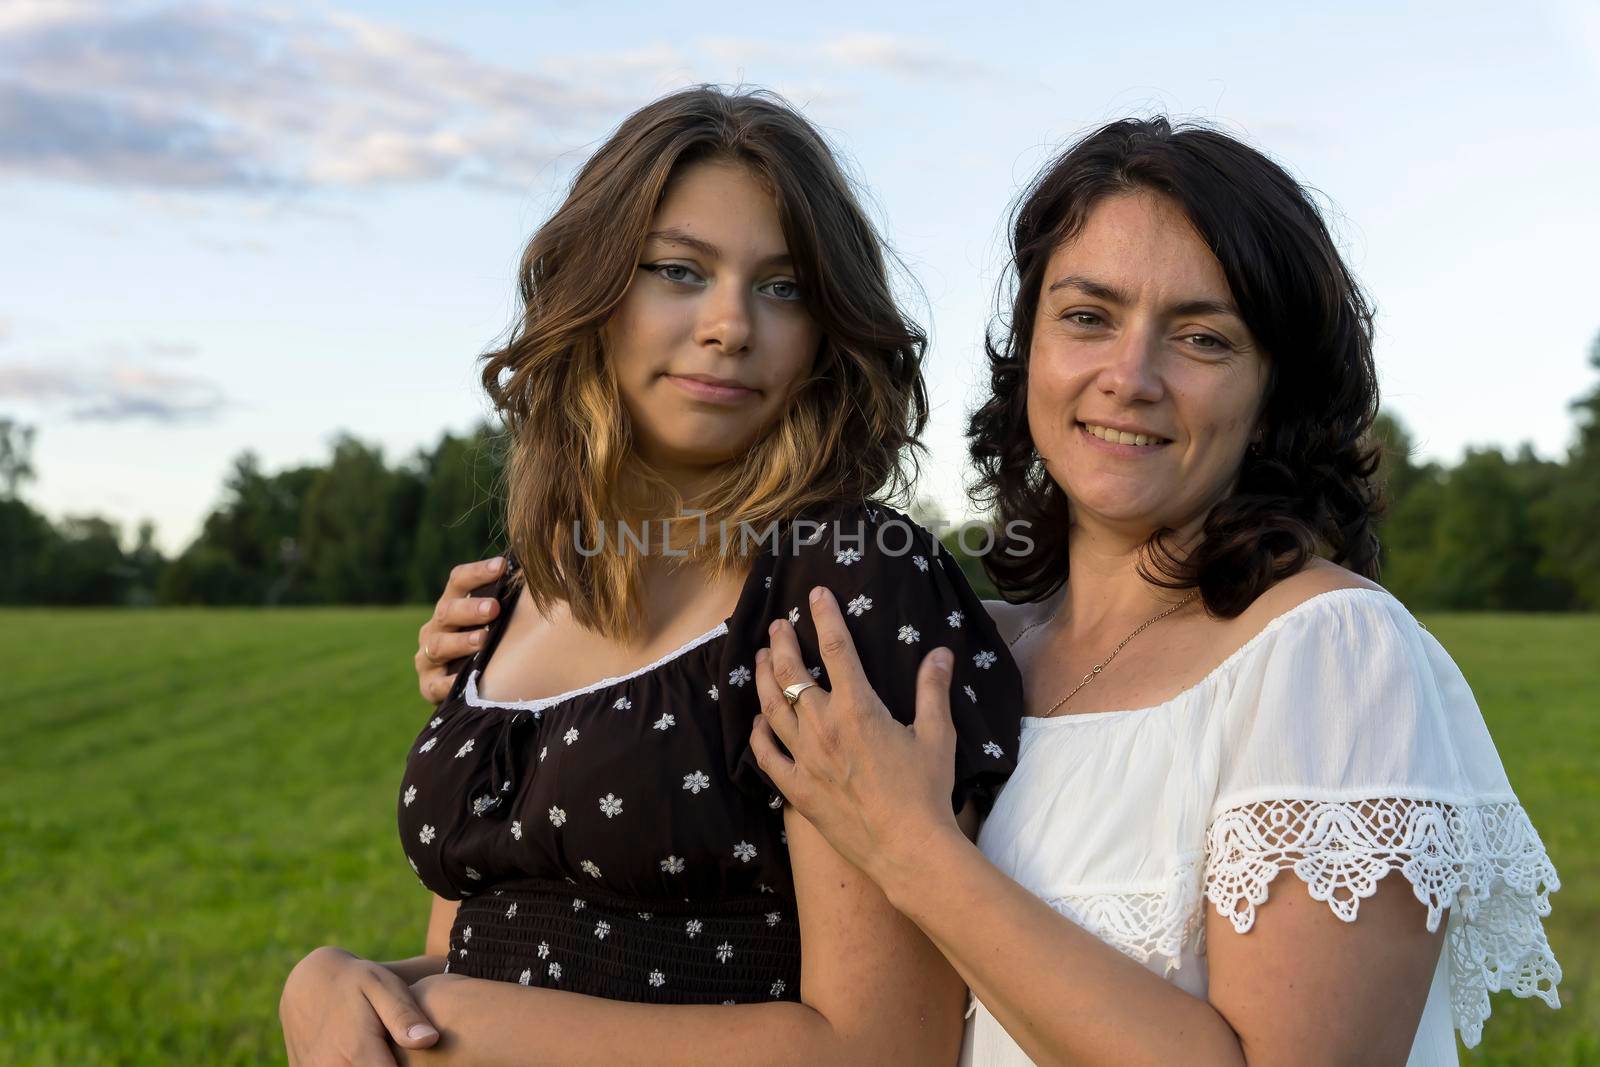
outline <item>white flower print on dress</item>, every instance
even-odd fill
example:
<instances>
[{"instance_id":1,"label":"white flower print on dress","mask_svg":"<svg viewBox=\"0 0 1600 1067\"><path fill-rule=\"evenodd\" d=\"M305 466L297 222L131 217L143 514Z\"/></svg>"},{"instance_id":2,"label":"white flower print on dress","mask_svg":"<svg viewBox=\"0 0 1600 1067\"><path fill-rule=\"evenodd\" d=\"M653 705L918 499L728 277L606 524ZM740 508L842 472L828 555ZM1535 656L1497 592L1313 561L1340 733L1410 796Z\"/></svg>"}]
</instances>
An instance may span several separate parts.
<instances>
[{"instance_id":1,"label":"white flower print on dress","mask_svg":"<svg viewBox=\"0 0 1600 1067\"><path fill-rule=\"evenodd\" d=\"M481 880L483 875L470 865L465 868L465 875L471 880Z\"/></svg>"},{"instance_id":2,"label":"white flower print on dress","mask_svg":"<svg viewBox=\"0 0 1600 1067\"><path fill-rule=\"evenodd\" d=\"M757 851L753 845L746 841L742 841L737 843L733 850L734 857L742 862L747 863L756 857Z\"/></svg>"},{"instance_id":3,"label":"white flower print on dress","mask_svg":"<svg viewBox=\"0 0 1600 1067\"><path fill-rule=\"evenodd\" d=\"M995 742L989 741L984 744L982 749L984 753L994 758L1001 758L1004 754L1003 748Z\"/></svg>"},{"instance_id":4,"label":"white flower print on dress","mask_svg":"<svg viewBox=\"0 0 1600 1067\"><path fill-rule=\"evenodd\" d=\"M675 874L682 873L685 868L685 859L670 855L659 863L660 868L664 873Z\"/></svg>"},{"instance_id":5,"label":"white flower print on dress","mask_svg":"<svg viewBox=\"0 0 1600 1067\"><path fill-rule=\"evenodd\" d=\"M593 932L596 938L603 941L609 934L611 929L609 923L603 919L597 922Z\"/></svg>"},{"instance_id":6,"label":"white flower print on dress","mask_svg":"<svg viewBox=\"0 0 1600 1067\"><path fill-rule=\"evenodd\" d=\"M463 946L458 953L461 958L465 958L468 954L468 950Z\"/></svg>"},{"instance_id":7,"label":"white flower print on dress","mask_svg":"<svg viewBox=\"0 0 1600 1067\"><path fill-rule=\"evenodd\" d=\"M549 810L548 815L550 820L553 825L559 828L564 824L567 818L566 812L561 808L557 806L552 806Z\"/></svg>"},{"instance_id":8,"label":"white flower print on dress","mask_svg":"<svg viewBox=\"0 0 1600 1067\"><path fill-rule=\"evenodd\" d=\"M808 672L813 679L819 678L822 670L821 666L810 668Z\"/></svg>"},{"instance_id":9,"label":"white flower print on dress","mask_svg":"<svg viewBox=\"0 0 1600 1067\"><path fill-rule=\"evenodd\" d=\"M599 799L599 809L609 819L621 813L623 809L623 802L613 794L609 793L604 797Z\"/></svg>"},{"instance_id":10,"label":"white flower print on dress","mask_svg":"<svg viewBox=\"0 0 1600 1067\"><path fill-rule=\"evenodd\" d=\"M703 924L701 920L695 919L691 919L686 922L685 927L685 931L687 935L691 940L698 936L703 930Z\"/></svg>"},{"instance_id":11,"label":"white flower print on dress","mask_svg":"<svg viewBox=\"0 0 1600 1067\"><path fill-rule=\"evenodd\" d=\"M683 777L683 789L697 796L702 790L709 789L710 781L709 777L702 771L696 771Z\"/></svg>"},{"instance_id":12,"label":"white flower print on dress","mask_svg":"<svg viewBox=\"0 0 1600 1067\"><path fill-rule=\"evenodd\" d=\"M898 636L898 640L909 645L914 643L920 640L920 632L910 625L904 625L899 629Z\"/></svg>"},{"instance_id":13,"label":"white flower print on dress","mask_svg":"<svg viewBox=\"0 0 1600 1067\"><path fill-rule=\"evenodd\" d=\"M586 902L581 898L574 898L572 905L573 909L575 912L583 910L586 906Z\"/></svg>"},{"instance_id":14,"label":"white flower print on dress","mask_svg":"<svg viewBox=\"0 0 1600 1067\"><path fill-rule=\"evenodd\" d=\"M783 806L784 798L779 794L775 794L768 800L768 807L772 810L778 810Z\"/></svg>"},{"instance_id":15,"label":"white flower print on dress","mask_svg":"<svg viewBox=\"0 0 1600 1067\"><path fill-rule=\"evenodd\" d=\"M675 725L675 717L669 713L663 713L661 717L652 724L652 728L659 731L664 731Z\"/></svg>"},{"instance_id":16,"label":"white flower print on dress","mask_svg":"<svg viewBox=\"0 0 1600 1067\"><path fill-rule=\"evenodd\" d=\"M475 739L469 739L460 746L454 758L462 758L471 752L475 745Z\"/></svg>"},{"instance_id":17,"label":"white flower print on dress","mask_svg":"<svg viewBox=\"0 0 1600 1067\"><path fill-rule=\"evenodd\" d=\"M581 869L592 877L598 879L601 877L601 872L597 865L591 860L585 859L580 864Z\"/></svg>"},{"instance_id":18,"label":"white flower print on dress","mask_svg":"<svg viewBox=\"0 0 1600 1067\"><path fill-rule=\"evenodd\" d=\"M777 912L770 912L765 915L766 923L769 927L778 925L781 920L781 913Z\"/></svg>"},{"instance_id":19,"label":"white flower print on dress","mask_svg":"<svg viewBox=\"0 0 1600 1067\"><path fill-rule=\"evenodd\" d=\"M913 562L920 572L926 573L928 569L928 563L927 558L921 555L914 555Z\"/></svg>"},{"instance_id":20,"label":"white flower print on dress","mask_svg":"<svg viewBox=\"0 0 1600 1067\"><path fill-rule=\"evenodd\" d=\"M989 669L997 660L997 655L992 651L984 650L977 653L973 656L973 661L975 665L981 669Z\"/></svg>"},{"instance_id":21,"label":"white flower print on dress","mask_svg":"<svg viewBox=\"0 0 1600 1067\"><path fill-rule=\"evenodd\" d=\"M653 987L662 987L665 983L665 977L663 972L659 970L652 970L649 976L649 984Z\"/></svg>"},{"instance_id":22,"label":"white flower print on dress","mask_svg":"<svg viewBox=\"0 0 1600 1067\"><path fill-rule=\"evenodd\" d=\"M648 921L653 917L653 913L647 912L638 912L637 914L640 919L644 921Z\"/></svg>"},{"instance_id":23,"label":"white flower print on dress","mask_svg":"<svg viewBox=\"0 0 1600 1067\"><path fill-rule=\"evenodd\" d=\"M408 807L413 803L417 795L416 787L413 785L408 787L404 795L403 800L404 805Z\"/></svg>"},{"instance_id":24,"label":"white flower print on dress","mask_svg":"<svg viewBox=\"0 0 1600 1067\"><path fill-rule=\"evenodd\" d=\"M579 738L579 731L575 728L571 728L563 735L563 739L566 744L570 746Z\"/></svg>"},{"instance_id":25,"label":"white flower print on dress","mask_svg":"<svg viewBox=\"0 0 1600 1067\"><path fill-rule=\"evenodd\" d=\"M862 556L859 550L852 548L848 548L836 554L836 562L841 565L848 566L861 560Z\"/></svg>"},{"instance_id":26,"label":"white flower print on dress","mask_svg":"<svg viewBox=\"0 0 1600 1067\"><path fill-rule=\"evenodd\" d=\"M975 691L970 685L964 685L963 690L969 699L975 703L977 699Z\"/></svg>"},{"instance_id":27,"label":"white flower print on dress","mask_svg":"<svg viewBox=\"0 0 1600 1067\"><path fill-rule=\"evenodd\" d=\"M492 808L498 805L498 799L487 794L484 794L474 799L472 806L473 815L480 816Z\"/></svg>"},{"instance_id":28,"label":"white flower print on dress","mask_svg":"<svg viewBox=\"0 0 1600 1067\"><path fill-rule=\"evenodd\" d=\"M541 941L537 947L537 951L538 957L542 960L548 959L550 948L547 941Z\"/></svg>"},{"instance_id":29,"label":"white flower print on dress","mask_svg":"<svg viewBox=\"0 0 1600 1067\"><path fill-rule=\"evenodd\" d=\"M514 902L509 905L506 915L506 919L514 919L517 913L518 905Z\"/></svg>"},{"instance_id":30,"label":"white flower print on dress","mask_svg":"<svg viewBox=\"0 0 1600 1067\"><path fill-rule=\"evenodd\" d=\"M872 599L864 594L860 594L848 602L847 609L848 614L859 617L872 608L873 604Z\"/></svg>"},{"instance_id":31,"label":"white flower print on dress","mask_svg":"<svg viewBox=\"0 0 1600 1067\"><path fill-rule=\"evenodd\" d=\"M763 584L765 589L770 589L772 581L772 576L768 575L770 576L765 577Z\"/></svg>"},{"instance_id":32,"label":"white flower print on dress","mask_svg":"<svg viewBox=\"0 0 1600 1067\"><path fill-rule=\"evenodd\" d=\"M462 939L464 943L470 942L473 931L471 925L464 928L462 935Z\"/></svg>"},{"instance_id":33,"label":"white flower print on dress","mask_svg":"<svg viewBox=\"0 0 1600 1067\"><path fill-rule=\"evenodd\" d=\"M800 613L798 607L792 607L788 613L788 620L792 626L797 626L800 620Z\"/></svg>"},{"instance_id":34,"label":"white flower print on dress","mask_svg":"<svg viewBox=\"0 0 1600 1067\"><path fill-rule=\"evenodd\" d=\"M749 682L753 676L751 670L746 666L741 665L733 669L729 675L729 683L735 687L741 687Z\"/></svg>"},{"instance_id":35,"label":"white flower print on dress","mask_svg":"<svg viewBox=\"0 0 1600 1067\"><path fill-rule=\"evenodd\" d=\"M519 978L519 985L528 986L531 984L531 978L532 974L531 969L523 969Z\"/></svg>"},{"instance_id":36,"label":"white flower print on dress","mask_svg":"<svg viewBox=\"0 0 1600 1067\"><path fill-rule=\"evenodd\" d=\"M430 728L437 728L443 721L442 717L436 716L429 723Z\"/></svg>"},{"instance_id":37,"label":"white flower print on dress","mask_svg":"<svg viewBox=\"0 0 1600 1067\"><path fill-rule=\"evenodd\" d=\"M731 943L725 941L716 948L716 956L719 962L726 963L731 959L734 953Z\"/></svg>"},{"instance_id":38,"label":"white flower print on dress","mask_svg":"<svg viewBox=\"0 0 1600 1067\"><path fill-rule=\"evenodd\" d=\"M561 977L561 967L559 963L555 962L551 962L548 967L548 973L552 980L559 981Z\"/></svg>"},{"instance_id":39,"label":"white flower print on dress","mask_svg":"<svg viewBox=\"0 0 1600 1067\"><path fill-rule=\"evenodd\" d=\"M514 839L520 841L522 838L522 826L520 820L512 820L510 827L510 832Z\"/></svg>"},{"instance_id":40,"label":"white flower print on dress","mask_svg":"<svg viewBox=\"0 0 1600 1067\"><path fill-rule=\"evenodd\" d=\"M953 628L959 627L963 624L964 616L961 611L953 611L947 618L948 625Z\"/></svg>"},{"instance_id":41,"label":"white flower print on dress","mask_svg":"<svg viewBox=\"0 0 1600 1067\"><path fill-rule=\"evenodd\" d=\"M419 839L421 843L425 845L430 844L434 839L436 834L435 827L424 823L419 832Z\"/></svg>"},{"instance_id":42,"label":"white flower print on dress","mask_svg":"<svg viewBox=\"0 0 1600 1067\"><path fill-rule=\"evenodd\" d=\"M628 697L624 696L618 698L613 705L614 709L625 710L632 708L632 702Z\"/></svg>"},{"instance_id":43,"label":"white flower print on dress","mask_svg":"<svg viewBox=\"0 0 1600 1067\"><path fill-rule=\"evenodd\" d=\"M720 695L719 686L713 685L707 692L712 701L716 701L720 699Z\"/></svg>"},{"instance_id":44,"label":"white flower print on dress","mask_svg":"<svg viewBox=\"0 0 1600 1067\"><path fill-rule=\"evenodd\" d=\"M780 979L773 983L769 990L773 998L780 998L786 988L786 984L784 980Z\"/></svg>"},{"instance_id":45,"label":"white flower print on dress","mask_svg":"<svg viewBox=\"0 0 1600 1067\"><path fill-rule=\"evenodd\" d=\"M425 753L433 749L437 743L437 737L431 737L418 748L419 753Z\"/></svg>"},{"instance_id":46,"label":"white flower print on dress","mask_svg":"<svg viewBox=\"0 0 1600 1067\"><path fill-rule=\"evenodd\" d=\"M539 755L540 762L544 761L547 755L548 751L548 746L541 748Z\"/></svg>"}]
</instances>

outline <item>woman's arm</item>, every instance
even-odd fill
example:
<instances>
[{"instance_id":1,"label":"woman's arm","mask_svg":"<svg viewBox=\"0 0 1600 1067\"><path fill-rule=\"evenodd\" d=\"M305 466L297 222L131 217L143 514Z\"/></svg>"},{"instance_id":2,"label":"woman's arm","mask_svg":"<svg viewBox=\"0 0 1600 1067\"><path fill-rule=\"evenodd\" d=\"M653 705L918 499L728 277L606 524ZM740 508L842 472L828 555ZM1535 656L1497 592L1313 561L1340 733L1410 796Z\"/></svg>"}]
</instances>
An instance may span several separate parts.
<instances>
[{"instance_id":1,"label":"woman's arm","mask_svg":"<svg viewBox=\"0 0 1600 1067\"><path fill-rule=\"evenodd\" d=\"M420 1005L444 1035L433 1049L400 1052L399 1063L521 1067L531 1064L587 1065L650 1064L925 1064L955 1063L960 1045L964 988L958 977L923 935L854 867L842 859L804 819L787 809L785 821L795 879L802 943L801 1002L724 1006L644 1005L500 982L442 976L426 979L415 987Z\"/></svg>"},{"instance_id":2,"label":"woman's arm","mask_svg":"<svg viewBox=\"0 0 1600 1067\"><path fill-rule=\"evenodd\" d=\"M919 679L917 717L910 730L896 723L880 705L861 672L845 622L825 589L811 606L833 691L808 690L793 710L777 690L808 678L791 635L780 625L769 657L757 669L764 711L753 741L762 768L842 855L856 863L934 942L1025 1052L1039 1063L1403 1063L1413 1039L1443 935L1427 933L1422 906L1396 881L1362 903L1361 922L1347 925L1304 892L1284 892L1259 910L1254 930L1243 936L1213 915L1207 921L1210 1002L1188 994L1084 931L999 871L956 828L942 799L949 794L954 739L948 716L949 655L929 654ZM792 760L776 749L774 735L788 747Z\"/></svg>"}]
</instances>

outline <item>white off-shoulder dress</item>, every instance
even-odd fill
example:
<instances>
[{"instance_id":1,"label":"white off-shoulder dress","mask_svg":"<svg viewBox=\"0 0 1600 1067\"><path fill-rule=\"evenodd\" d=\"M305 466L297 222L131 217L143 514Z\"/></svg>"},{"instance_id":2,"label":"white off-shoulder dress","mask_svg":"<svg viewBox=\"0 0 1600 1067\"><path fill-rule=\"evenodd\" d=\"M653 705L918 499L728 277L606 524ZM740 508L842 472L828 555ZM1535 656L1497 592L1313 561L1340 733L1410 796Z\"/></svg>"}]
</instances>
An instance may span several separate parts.
<instances>
[{"instance_id":1,"label":"white off-shoulder dress","mask_svg":"<svg viewBox=\"0 0 1600 1067\"><path fill-rule=\"evenodd\" d=\"M1414 1067L1456 1064L1455 1031L1468 1047L1479 1042L1493 990L1540 998L1556 1008L1560 970L1541 925L1558 878L1541 841L1513 792L1476 703L1462 674L1438 642L1391 595L1363 588L1334 590L1311 598L1276 619L1198 684L1161 705L1141 709L1024 720L1017 767L982 830L978 845L992 862L1069 919L1197 997L1207 993L1203 911L1212 906L1245 936L1270 892L1307 891L1350 923L1384 877L1403 879L1426 908L1430 930L1447 923L1447 935L1408 1063ZM967 1067L1010 1067L1031 1062L980 1002L972 1004L962 1062Z\"/></svg>"}]
</instances>

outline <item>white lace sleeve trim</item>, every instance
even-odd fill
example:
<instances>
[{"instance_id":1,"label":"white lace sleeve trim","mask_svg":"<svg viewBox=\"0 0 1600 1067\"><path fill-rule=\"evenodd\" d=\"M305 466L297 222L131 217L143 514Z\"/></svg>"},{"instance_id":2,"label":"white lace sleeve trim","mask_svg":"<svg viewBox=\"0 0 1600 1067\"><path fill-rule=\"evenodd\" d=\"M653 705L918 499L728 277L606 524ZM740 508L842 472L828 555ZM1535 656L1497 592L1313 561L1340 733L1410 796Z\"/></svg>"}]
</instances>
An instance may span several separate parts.
<instances>
[{"instance_id":1,"label":"white lace sleeve trim","mask_svg":"<svg viewBox=\"0 0 1600 1067\"><path fill-rule=\"evenodd\" d=\"M1549 894L1559 889L1559 879L1537 833L1521 806L1514 801L1466 803L1400 798L1358 800L1271 800L1227 809L1214 820L1208 832L1203 894L1242 934L1253 926L1256 907L1267 901L1269 884L1281 870L1290 869L1306 884L1313 899L1327 902L1340 920L1355 922L1360 901L1373 895L1381 878L1399 870L1428 911L1427 928L1436 931L1446 909L1452 909L1447 933L1454 1023L1466 1047L1477 1045L1490 1010L1489 992L1505 990L1558 1007L1561 973L1540 920L1550 913Z\"/></svg>"}]
</instances>

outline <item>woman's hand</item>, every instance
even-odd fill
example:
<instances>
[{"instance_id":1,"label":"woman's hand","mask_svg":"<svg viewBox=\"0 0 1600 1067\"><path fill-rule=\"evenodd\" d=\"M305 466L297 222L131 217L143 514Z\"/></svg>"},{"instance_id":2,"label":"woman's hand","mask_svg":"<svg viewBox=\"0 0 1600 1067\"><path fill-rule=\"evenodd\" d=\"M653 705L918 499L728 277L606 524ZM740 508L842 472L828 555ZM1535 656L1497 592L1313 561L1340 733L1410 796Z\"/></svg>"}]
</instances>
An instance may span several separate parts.
<instances>
[{"instance_id":1,"label":"woman's hand","mask_svg":"<svg viewBox=\"0 0 1600 1067\"><path fill-rule=\"evenodd\" d=\"M782 691L784 686L812 681L793 629L785 619L770 627L771 647L758 652L756 678L762 713L753 725L752 746L759 765L794 807L844 856L893 897L890 883L898 872L915 868L923 845L938 833L960 832L951 809L956 738L948 704L952 659L949 649L935 648L923 660L919 670L914 724L907 728L890 716L865 676L844 617L831 593L820 586L810 594L810 609L833 692L813 684L791 708Z\"/></svg>"},{"instance_id":2,"label":"woman's hand","mask_svg":"<svg viewBox=\"0 0 1600 1067\"><path fill-rule=\"evenodd\" d=\"M278 1006L290 1067L397 1067L388 1042L410 1049L428 1048L438 1041L438 1032L421 1010L406 982L386 967L327 945L312 952L296 965L287 980Z\"/></svg>"},{"instance_id":3,"label":"woman's hand","mask_svg":"<svg viewBox=\"0 0 1600 1067\"><path fill-rule=\"evenodd\" d=\"M471 591L490 584L499 577L504 566L504 556L455 566L432 616L420 629L414 663L422 696L435 706L443 701L453 685L456 675L451 669L453 662L474 654L481 648L486 632L484 628L499 612L499 603L493 597L472 597Z\"/></svg>"}]
</instances>

